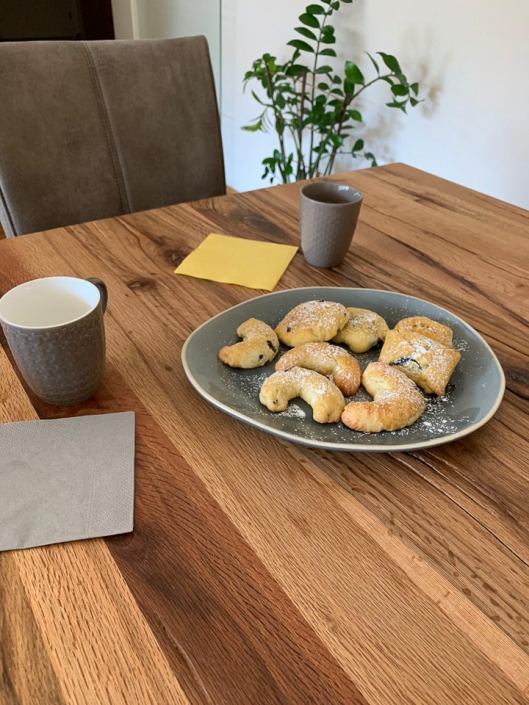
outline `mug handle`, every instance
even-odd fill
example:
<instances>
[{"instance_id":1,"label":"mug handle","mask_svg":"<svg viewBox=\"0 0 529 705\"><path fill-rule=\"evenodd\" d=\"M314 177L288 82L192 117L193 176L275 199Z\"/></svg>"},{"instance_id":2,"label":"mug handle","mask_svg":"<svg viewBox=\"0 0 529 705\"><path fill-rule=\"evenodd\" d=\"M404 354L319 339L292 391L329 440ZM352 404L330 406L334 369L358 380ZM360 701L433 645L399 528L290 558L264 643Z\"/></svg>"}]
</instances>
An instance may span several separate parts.
<instances>
[{"instance_id":1,"label":"mug handle","mask_svg":"<svg viewBox=\"0 0 529 705\"><path fill-rule=\"evenodd\" d=\"M99 278L90 277L85 280L87 280L98 288L100 295L103 313L106 311L108 300L108 292L106 284Z\"/></svg>"}]
</instances>

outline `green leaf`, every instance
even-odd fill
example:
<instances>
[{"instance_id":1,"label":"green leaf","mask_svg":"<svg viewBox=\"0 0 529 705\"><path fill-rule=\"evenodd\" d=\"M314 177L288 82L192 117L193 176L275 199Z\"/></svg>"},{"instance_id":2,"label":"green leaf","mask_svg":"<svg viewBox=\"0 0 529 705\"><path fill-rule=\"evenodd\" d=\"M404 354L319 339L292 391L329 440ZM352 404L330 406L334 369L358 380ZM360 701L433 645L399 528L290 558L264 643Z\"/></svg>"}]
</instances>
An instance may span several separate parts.
<instances>
[{"instance_id":1,"label":"green leaf","mask_svg":"<svg viewBox=\"0 0 529 705\"><path fill-rule=\"evenodd\" d=\"M417 82L410 85L411 90L413 91L415 95L418 95L419 89L419 85Z\"/></svg>"},{"instance_id":2,"label":"green leaf","mask_svg":"<svg viewBox=\"0 0 529 705\"><path fill-rule=\"evenodd\" d=\"M356 121L361 122L362 122L362 117L361 113L357 110L353 109L348 111L348 113L349 117Z\"/></svg>"},{"instance_id":3,"label":"green leaf","mask_svg":"<svg viewBox=\"0 0 529 705\"><path fill-rule=\"evenodd\" d=\"M268 106L270 105L266 103L255 93L256 92L252 90L251 93L254 99L259 103L264 106L270 107Z\"/></svg>"},{"instance_id":4,"label":"green leaf","mask_svg":"<svg viewBox=\"0 0 529 705\"><path fill-rule=\"evenodd\" d=\"M295 31L304 36L317 42L317 38L315 34L309 29L305 27L297 27L296 26Z\"/></svg>"},{"instance_id":5,"label":"green leaf","mask_svg":"<svg viewBox=\"0 0 529 705\"><path fill-rule=\"evenodd\" d=\"M343 137L339 136L340 135L331 134L330 137L331 140L334 145L334 146L338 147L342 146L343 142Z\"/></svg>"},{"instance_id":6,"label":"green leaf","mask_svg":"<svg viewBox=\"0 0 529 705\"><path fill-rule=\"evenodd\" d=\"M288 42L287 45L292 46L299 50L307 52L314 53L314 49L307 43L302 40L296 39L295 39Z\"/></svg>"},{"instance_id":7,"label":"green leaf","mask_svg":"<svg viewBox=\"0 0 529 705\"><path fill-rule=\"evenodd\" d=\"M325 35L334 35L335 31L335 30L334 26L330 25L325 25L322 29L322 34Z\"/></svg>"},{"instance_id":8,"label":"green leaf","mask_svg":"<svg viewBox=\"0 0 529 705\"><path fill-rule=\"evenodd\" d=\"M391 87L391 89L392 93L396 96L407 96L408 94L408 89L407 87L400 84L396 84Z\"/></svg>"},{"instance_id":9,"label":"green leaf","mask_svg":"<svg viewBox=\"0 0 529 705\"><path fill-rule=\"evenodd\" d=\"M340 0L344 3L347 3L348 4L353 2L353 0Z\"/></svg>"},{"instance_id":10,"label":"green leaf","mask_svg":"<svg viewBox=\"0 0 529 705\"><path fill-rule=\"evenodd\" d=\"M370 152L365 152L364 155L365 158L371 161L371 166L374 167L378 166L375 156Z\"/></svg>"},{"instance_id":11,"label":"green leaf","mask_svg":"<svg viewBox=\"0 0 529 705\"><path fill-rule=\"evenodd\" d=\"M331 92L332 94L343 97L344 95L343 91L341 89L337 88L333 88Z\"/></svg>"},{"instance_id":12,"label":"green leaf","mask_svg":"<svg viewBox=\"0 0 529 705\"><path fill-rule=\"evenodd\" d=\"M336 43L336 39L334 35L322 35L321 40L320 38L321 43L326 44L332 44Z\"/></svg>"},{"instance_id":13,"label":"green leaf","mask_svg":"<svg viewBox=\"0 0 529 705\"><path fill-rule=\"evenodd\" d=\"M350 61L346 61L345 66L345 73L347 78L351 83L363 85L365 83L365 79L361 71L358 66L354 63Z\"/></svg>"},{"instance_id":14,"label":"green leaf","mask_svg":"<svg viewBox=\"0 0 529 705\"><path fill-rule=\"evenodd\" d=\"M309 70L306 66L299 64L291 64L286 70L286 75L290 77L297 77L301 76Z\"/></svg>"},{"instance_id":15,"label":"green leaf","mask_svg":"<svg viewBox=\"0 0 529 705\"><path fill-rule=\"evenodd\" d=\"M335 50L331 48L325 48L319 52L321 56L327 56L336 57L337 55Z\"/></svg>"},{"instance_id":16,"label":"green leaf","mask_svg":"<svg viewBox=\"0 0 529 705\"><path fill-rule=\"evenodd\" d=\"M327 83L323 82L317 84L318 89L325 91L327 91L331 88L330 87Z\"/></svg>"},{"instance_id":17,"label":"green leaf","mask_svg":"<svg viewBox=\"0 0 529 705\"><path fill-rule=\"evenodd\" d=\"M382 58L386 66L393 72L397 74L402 73L399 62L394 56L387 54L383 52L377 52Z\"/></svg>"},{"instance_id":18,"label":"green leaf","mask_svg":"<svg viewBox=\"0 0 529 705\"><path fill-rule=\"evenodd\" d=\"M341 78L339 75L336 75L332 77L333 83L338 84L338 85L342 83L342 79Z\"/></svg>"},{"instance_id":19,"label":"green leaf","mask_svg":"<svg viewBox=\"0 0 529 705\"><path fill-rule=\"evenodd\" d=\"M246 131L253 132L261 131L263 126L262 124L262 120L258 120L255 124L242 127L241 129Z\"/></svg>"},{"instance_id":20,"label":"green leaf","mask_svg":"<svg viewBox=\"0 0 529 705\"><path fill-rule=\"evenodd\" d=\"M358 139L355 143L352 149L352 152L356 152L364 148L364 140L360 139Z\"/></svg>"},{"instance_id":21,"label":"green leaf","mask_svg":"<svg viewBox=\"0 0 529 705\"><path fill-rule=\"evenodd\" d=\"M318 67L315 72L317 74L324 74L331 73L333 70L331 66L325 65L324 66Z\"/></svg>"},{"instance_id":22,"label":"green leaf","mask_svg":"<svg viewBox=\"0 0 529 705\"><path fill-rule=\"evenodd\" d=\"M338 10L340 6L340 4L338 0L334 0L336 1L331 2L331 8L334 10Z\"/></svg>"},{"instance_id":23,"label":"green leaf","mask_svg":"<svg viewBox=\"0 0 529 705\"><path fill-rule=\"evenodd\" d=\"M366 52L367 55L370 59L374 67L377 72L377 74L380 74L380 71L378 63L377 63L369 52Z\"/></svg>"},{"instance_id":24,"label":"green leaf","mask_svg":"<svg viewBox=\"0 0 529 705\"><path fill-rule=\"evenodd\" d=\"M396 100L389 103L386 103L386 106L392 108L396 108L402 110L406 114L406 110L405 103L400 103Z\"/></svg>"},{"instance_id":25,"label":"green leaf","mask_svg":"<svg viewBox=\"0 0 529 705\"><path fill-rule=\"evenodd\" d=\"M318 20L315 16L308 13L304 13L299 16L299 20L304 24L310 27L315 28L320 28L320 24Z\"/></svg>"},{"instance_id":26,"label":"green leaf","mask_svg":"<svg viewBox=\"0 0 529 705\"><path fill-rule=\"evenodd\" d=\"M420 101L412 97L410 97L410 104L414 107L422 101Z\"/></svg>"},{"instance_id":27,"label":"green leaf","mask_svg":"<svg viewBox=\"0 0 529 705\"><path fill-rule=\"evenodd\" d=\"M285 108L286 104L285 100L281 93L277 93L276 98L276 103L277 105L281 110Z\"/></svg>"},{"instance_id":28,"label":"green leaf","mask_svg":"<svg viewBox=\"0 0 529 705\"><path fill-rule=\"evenodd\" d=\"M306 7L306 12L310 14L316 15L320 15L325 14L325 10L320 6L315 4L310 5Z\"/></svg>"}]
</instances>

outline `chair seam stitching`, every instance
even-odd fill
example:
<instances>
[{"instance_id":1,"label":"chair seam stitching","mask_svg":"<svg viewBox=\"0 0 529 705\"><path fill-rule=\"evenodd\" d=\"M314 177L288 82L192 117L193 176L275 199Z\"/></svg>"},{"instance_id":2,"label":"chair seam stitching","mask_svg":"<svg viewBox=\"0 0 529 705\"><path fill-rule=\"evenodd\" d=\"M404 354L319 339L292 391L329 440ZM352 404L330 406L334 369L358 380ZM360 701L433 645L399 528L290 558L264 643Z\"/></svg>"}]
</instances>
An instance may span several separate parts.
<instances>
[{"instance_id":1,"label":"chair seam stitching","mask_svg":"<svg viewBox=\"0 0 529 705\"><path fill-rule=\"evenodd\" d=\"M92 52L87 42L81 42L84 49L85 56L97 101L107 143L114 169L114 175L119 194L122 207L125 214L132 212L121 162L109 115L108 108L102 88Z\"/></svg>"}]
</instances>

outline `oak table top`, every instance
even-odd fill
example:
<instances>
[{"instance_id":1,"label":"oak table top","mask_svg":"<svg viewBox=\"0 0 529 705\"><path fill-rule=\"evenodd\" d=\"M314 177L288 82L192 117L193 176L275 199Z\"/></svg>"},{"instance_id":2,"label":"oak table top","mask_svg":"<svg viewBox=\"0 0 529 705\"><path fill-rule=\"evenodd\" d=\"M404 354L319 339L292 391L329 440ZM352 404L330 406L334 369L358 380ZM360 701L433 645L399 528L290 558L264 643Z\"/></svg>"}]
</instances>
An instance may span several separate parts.
<instances>
[{"instance_id":1,"label":"oak table top","mask_svg":"<svg viewBox=\"0 0 529 705\"><path fill-rule=\"evenodd\" d=\"M135 531L128 535L0 554L0 703L169 703L211 705L333 704L362 705L497 705L529 702L529 332L525 318L529 302L529 213L400 164L337 176L363 191L364 203L353 245L345 262L334 270L313 269L297 254L278 288L323 285L381 288L419 296L449 309L473 325L492 346L506 371L507 394L494 419L475 433L452 444L405 454L338 454L294 445L240 423L207 404L187 383L179 359L185 338L212 315L262 292L174 275L174 268L210 231L283 243L298 244L298 184L276 187L65 228L0 242L0 294L26 280L47 275L99 276L109 287L107 367L103 387L91 401L68 410L50 407L25 392L5 350L0 349L0 422L134 410L137 424Z\"/></svg>"}]
</instances>

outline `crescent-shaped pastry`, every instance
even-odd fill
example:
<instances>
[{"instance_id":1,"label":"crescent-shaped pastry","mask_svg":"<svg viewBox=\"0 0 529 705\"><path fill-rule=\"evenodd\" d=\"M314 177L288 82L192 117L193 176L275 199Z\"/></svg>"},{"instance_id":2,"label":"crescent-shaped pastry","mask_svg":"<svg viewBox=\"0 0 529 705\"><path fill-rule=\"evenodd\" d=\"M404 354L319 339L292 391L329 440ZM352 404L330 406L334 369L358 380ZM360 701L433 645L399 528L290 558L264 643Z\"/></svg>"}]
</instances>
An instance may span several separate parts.
<instances>
[{"instance_id":1,"label":"crescent-shaped pastry","mask_svg":"<svg viewBox=\"0 0 529 705\"><path fill-rule=\"evenodd\" d=\"M349 396L355 394L360 386L361 376L360 367L356 359L342 348L323 342L321 343L308 343L294 348L283 355L274 366L276 370L288 370L294 367L300 367L314 370L322 375L329 376L344 395Z\"/></svg>"},{"instance_id":2,"label":"crescent-shaped pastry","mask_svg":"<svg viewBox=\"0 0 529 705\"><path fill-rule=\"evenodd\" d=\"M345 401L342 394L335 384L325 377L314 371L297 367L295 367L287 371L279 371L272 374L263 384L260 391L260 402L272 412L286 411L289 400L299 397L311 406L313 410L313 420L319 423L334 423L339 421L345 406Z\"/></svg>"},{"instance_id":3,"label":"crescent-shaped pastry","mask_svg":"<svg viewBox=\"0 0 529 705\"><path fill-rule=\"evenodd\" d=\"M364 353L379 342L384 340L388 329L386 322L381 316L372 311L360 308L349 307L350 319L344 327L332 340L332 342L339 343L345 343L354 353Z\"/></svg>"},{"instance_id":4,"label":"crescent-shaped pastry","mask_svg":"<svg viewBox=\"0 0 529 705\"><path fill-rule=\"evenodd\" d=\"M415 383L398 370L380 362L373 362L368 365L362 376L362 382L364 387L373 398L373 402L352 402L348 404L342 414L341 420L345 425L354 430L363 432L374 433L384 431L395 431L410 425L414 423L424 411L426 407L425 400Z\"/></svg>"},{"instance_id":5,"label":"crescent-shaped pastry","mask_svg":"<svg viewBox=\"0 0 529 705\"><path fill-rule=\"evenodd\" d=\"M265 323L252 317L237 328L237 335L244 340L231 346L222 347L218 355L220 360L231 367L250 369L260 367L273 360L279 350L279 341L273 329Z\"/></svg>"},{"instance_id":6,"label":"crescent-shaped pastry","mask_svg":"<svg viewBox=\"0 0 529 705\"><path fill-rule=\"evenodd\" d=\"M446 347L453 347L453 332L449 327L423 316L416 316L403 319L396 324L395 330L403 334L408 332L415 333L428 337Z\"/></svg>"},{"instance_id":7,"label":"crescent-shaped pastry","mask_svg":"<svg viewBox=\"0 0 529 705\"><path fill-rule=\"evenodd\" d=\"M292 348L310 342L322 342L330 340L344 327L349 319L350 315L346 307L339 303L320 300L305 302L292 309L278 325L275 330L280 341Z\"/></svg>"}]
</instances>

